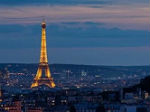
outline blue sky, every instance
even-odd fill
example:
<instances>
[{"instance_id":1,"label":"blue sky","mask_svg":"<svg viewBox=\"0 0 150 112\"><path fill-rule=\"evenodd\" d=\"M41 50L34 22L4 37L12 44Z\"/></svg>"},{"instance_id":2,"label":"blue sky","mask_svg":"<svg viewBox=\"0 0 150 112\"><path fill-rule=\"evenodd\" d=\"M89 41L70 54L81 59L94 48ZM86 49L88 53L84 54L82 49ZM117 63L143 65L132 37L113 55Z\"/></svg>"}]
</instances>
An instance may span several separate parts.
<instances>
[{"instance_id":1,"label":"blue sky","mask_svg":"<svg viewBox=\"0 0 150 112\"><path fill-rule=\"evenodd\" d=\"M148 0L127 0L123 1L117 0L20 0L22 1L14 0L0 0L0 49L1 53L0 58L0 63L5 63L14 62L21 63L38 63L39 59L40 42L41 30L40 24L43 18L45 18L47 23L47 39L48 55L50 63L92 64L101 65L145 65L149 64L150 60L150 51L149 47L150 39L150 26L149 21L150 17L149 2Z\"/></svg>"}]
</instances>

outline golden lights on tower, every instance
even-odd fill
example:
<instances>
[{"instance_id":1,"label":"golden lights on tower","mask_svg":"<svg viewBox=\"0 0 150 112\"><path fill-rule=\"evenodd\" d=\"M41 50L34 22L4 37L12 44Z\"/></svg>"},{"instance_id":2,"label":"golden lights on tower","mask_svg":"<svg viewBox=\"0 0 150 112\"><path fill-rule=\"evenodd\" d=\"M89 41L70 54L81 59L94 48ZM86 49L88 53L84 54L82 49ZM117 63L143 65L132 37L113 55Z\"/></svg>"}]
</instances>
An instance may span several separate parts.
<instances>
[{"instance_id":1,"label":"golden lights on tower","mask_svg":"<svg viewBox=\"0 0 150 112\"><path fill-rule=\"evenodd\" d=\"M56 87L55 86L55 84L52 77L51 78L51 73L49 68L47 54L46 39L46 24L44 20L41 25L42 29L41 42L41 46L40 57L40 61L36 76L35 77L33 82L31 86L31 88L36 87L42 85L46 85L52 88Z\"/></svg>"}]
</instances>

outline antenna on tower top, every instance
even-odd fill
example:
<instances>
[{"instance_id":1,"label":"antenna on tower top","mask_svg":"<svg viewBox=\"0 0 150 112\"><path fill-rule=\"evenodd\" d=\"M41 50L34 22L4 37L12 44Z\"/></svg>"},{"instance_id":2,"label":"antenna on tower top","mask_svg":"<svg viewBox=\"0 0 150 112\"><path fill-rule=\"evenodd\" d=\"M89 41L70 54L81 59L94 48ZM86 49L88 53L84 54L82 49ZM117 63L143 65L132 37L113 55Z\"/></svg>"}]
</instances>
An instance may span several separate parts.
<instances>
[{"instance_id":1,"label":"antenna on tower top","mask_svg":"<svg viewBox=\"0 0 150 112\"><path fill-rule=\"evenodd\" d=\"M42 21L45 22L45 18L44 17Z\"/></svg>"}]
</instances>

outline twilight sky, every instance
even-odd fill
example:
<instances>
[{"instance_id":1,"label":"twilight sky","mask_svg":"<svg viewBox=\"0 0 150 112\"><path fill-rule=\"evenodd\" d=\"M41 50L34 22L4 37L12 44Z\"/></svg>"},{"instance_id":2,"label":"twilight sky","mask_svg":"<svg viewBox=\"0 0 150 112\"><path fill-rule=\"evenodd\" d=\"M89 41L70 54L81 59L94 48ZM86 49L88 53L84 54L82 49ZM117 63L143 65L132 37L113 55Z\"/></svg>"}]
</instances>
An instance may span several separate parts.
<instances>
[{"instance_id":1,"label":"twilight sky","mask_svg":"<svg viewBox=\"0 0 150 112\"><path fill-rule=\"evenodd\" d=\"M47 39L48 55L49 63L79 64L100 65L146 65L150 64L150 15L149 0L0 0L0 63L39 63L40 48L41 30L40 24L43 18L45 18L47 23Z\"/></svg>"}]
</instances>

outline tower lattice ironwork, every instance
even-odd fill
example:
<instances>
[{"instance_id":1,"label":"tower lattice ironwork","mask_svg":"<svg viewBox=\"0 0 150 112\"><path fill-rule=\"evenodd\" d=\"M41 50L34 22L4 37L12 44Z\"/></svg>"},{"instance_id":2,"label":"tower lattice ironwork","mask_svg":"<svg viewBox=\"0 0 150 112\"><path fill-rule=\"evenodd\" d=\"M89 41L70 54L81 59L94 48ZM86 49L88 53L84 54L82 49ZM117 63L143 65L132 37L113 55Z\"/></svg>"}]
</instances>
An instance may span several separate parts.
<instances>
[{"instance_id":1,"label":"tower lattice ironwork","mask_svg":"<svg viewBox=\"0 0 150 112\"><path fill-rule=\"evenodd\" d=\"M31 88L36 87L42 85L46 85L52 88L56 87L55 86L55 84L52 77L51 76L50 70L48 64L47 54L46 39L46 25L45 21L43 21L41 27L42 25L42 29L41 44L40 59L39 67L38 68L37 73L31 86Z\"/></svg>"}]
</instances>

